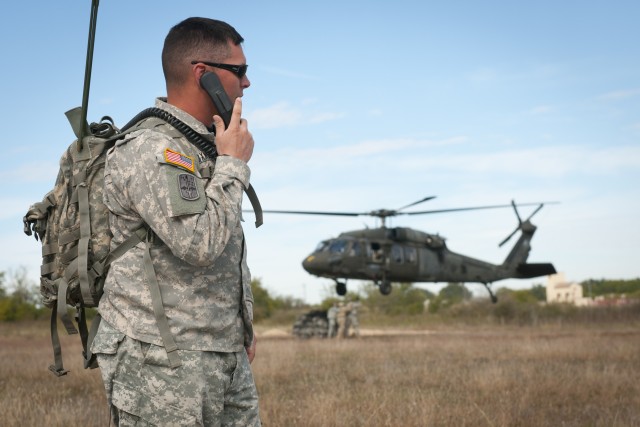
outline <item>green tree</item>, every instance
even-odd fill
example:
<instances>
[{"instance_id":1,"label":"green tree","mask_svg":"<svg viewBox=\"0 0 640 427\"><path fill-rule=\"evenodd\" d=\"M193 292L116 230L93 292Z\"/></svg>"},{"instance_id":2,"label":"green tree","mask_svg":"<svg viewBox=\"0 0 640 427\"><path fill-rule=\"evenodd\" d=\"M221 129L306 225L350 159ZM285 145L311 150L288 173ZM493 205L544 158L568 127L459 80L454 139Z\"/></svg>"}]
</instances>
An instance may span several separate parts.
<instances>
[{"instance_id":1,"label":"green tree","mask_svg":"<svg viewBox=\"0 0 640 427\"><path fill-rule=\"evenodd\" d=\"M255 277L251 282L251 287L254 300L253 308L254 320L256 322L267 318L271 316L275 307L275 304L268 292L262 285L261 279Z\"/></svg>"},{"instance_id":2,"label":"green tree","mask_svg":"<svg viewBox=\"0 0 640 427\"><path fill-rule=\"evenodd\" d=\"M436 298L432 299L429 305L429 313L437 313L441 308L447 308L466 300L471 299L472 295L471 291L469 291L463 283L452 283L454 282L446 284L448 285L441 289Z\"/></svg>"},{"instance_id":3,"label":"green tree","mask_svg":"<svg viewBox=\"0 0 640 427\"><path fill-rule=\"evenodd\" d=\"M2 273L2 292L4 295L0 300L0 321L13 321L29 319L36 319L42 314L43 310L39 308L39 295L37 286L32 281L28 279L26 268L22 267L14 271L9 271L8 287L13 290L10 295L6 295L7 291L4 288L4 273Z\"/></svg>"},{"instance_id":4,"label":"green tree","mask_svg":"<svg viewBox=\"0 0 640 427\"><path fill-rule=\"evenodd\" d=\"M392 286L392 292L388 295L382 295L379 291L378 287L371 283L365 286L364 291L365 297L361 299L363 303L373 311L378 311L383 313L392 315L405 314L418 314L424 312L424 301L434 296L433 294L423 289L417 288L411 283L394 283Z\"/></svg>"},{"instance_id":5,"label":"green tree","mask_svg":"<svg viewBox=\"0 0 640 427\"><path fill-rule=\"evenodd\" d=\"M463 283L455 283L451 283L447 283L449 284L440 290L438 296L456 302L460 302L471 298L472 294L466 287Z\"/></svg>"},{"instance_id":6,"label":"green tree","mask_svg":"<svg viewBox=\"0 0 640 427\"><path fill-rule=\"evenodd\" d=\"M615 294L613 295L628 294L636 294L640 292L640 278L625 280L589 279L581 283L584 295L593 297L598 296Z\"/></svg>"},{"instance_id":7,"label":"green tree","mask_svg":"<svg viewBox=\"0 0 640 427\"><path fill-rule=\"evenodd\" d=\"M0 272L0 299L2 299L6 297L7 295L4 282L5 282L5 272Z\"/></svg>"},{"instance_id":8,"label":"green tree","mask_svg":"<svg viewBox=\"0 0 640 427\"><path fill-rule=\"evenodd\" d=\"M530 292L536 300L541 301L546 301L546 288L545 286L540 284L535 284L530 290Z\"/></svg>"}]
</instances>

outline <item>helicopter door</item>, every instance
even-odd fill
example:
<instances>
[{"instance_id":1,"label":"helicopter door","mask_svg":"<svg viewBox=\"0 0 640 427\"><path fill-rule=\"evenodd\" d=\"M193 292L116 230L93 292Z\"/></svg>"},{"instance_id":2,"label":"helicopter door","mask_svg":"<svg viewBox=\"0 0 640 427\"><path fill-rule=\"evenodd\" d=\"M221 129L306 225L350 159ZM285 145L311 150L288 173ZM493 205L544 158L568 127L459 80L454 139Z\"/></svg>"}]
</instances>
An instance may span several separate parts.
<instances>
[{"instance_id":1,"label":"helicopter door","mask_svg":"<svg viewBox=\"0 0 640 427\"><path fill-rule=\"evenodd\" d=\"M418 269L417 258L417 251L415 247L397 244L393 244L391 248L389 268L390 275L390 279L396 281L414 281Z\"/></svg>"},{"instance_id":2,"label":"helicopter door","mask_svg":"<svg viewBox=\"0 0 640 427\"><path fill-rule=\"evenodd\" d=\"M361 269L363 261L363 248L361 242L357 240L352 240L347 243L342 261L341 267L345 274L352 275Z\"/></svg>"},{"instance_id":3,"label":"helicopter door","mask_svg":"<svg viewBox=\"0 0 640 427\"><path fill-rule=\"evenodd\" d=\"M371 244L367 246L367 252L369 260L377 264L382 264L384 261L384 251L381 244L377 242L371 242Z\"/></svg>"}]
</instances>

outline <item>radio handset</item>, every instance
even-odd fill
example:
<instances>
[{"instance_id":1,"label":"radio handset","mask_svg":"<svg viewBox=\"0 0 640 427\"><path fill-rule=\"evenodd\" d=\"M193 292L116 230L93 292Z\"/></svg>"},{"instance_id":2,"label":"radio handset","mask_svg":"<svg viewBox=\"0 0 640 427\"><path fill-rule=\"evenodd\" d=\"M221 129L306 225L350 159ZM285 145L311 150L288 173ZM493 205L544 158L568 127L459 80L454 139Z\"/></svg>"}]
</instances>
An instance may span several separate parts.
<instances>
[{"instance_id":1,"label":"radio handset","mask_svg":"<svg viewBox=\"0 0 640 427\"><path fill-rule=\"evenodd\" d=\"M213 101L219 116L222 118L226 128L228 128L233 108L233 104L226 93L217 75L212 72L205 72L200 80L200 84L203 89L205 89Z\"/></svg>"}]
</instances>

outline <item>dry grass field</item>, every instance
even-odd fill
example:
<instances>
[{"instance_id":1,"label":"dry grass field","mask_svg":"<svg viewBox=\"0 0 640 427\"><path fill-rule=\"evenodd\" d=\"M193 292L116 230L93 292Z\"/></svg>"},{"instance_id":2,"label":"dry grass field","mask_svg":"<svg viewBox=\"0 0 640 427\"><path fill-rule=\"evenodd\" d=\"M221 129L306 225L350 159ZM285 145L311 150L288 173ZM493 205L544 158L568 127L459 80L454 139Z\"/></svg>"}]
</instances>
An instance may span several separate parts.
<instances>
[{"instance_id":1,"label":"dry grass field","mask_svg":"<svg viewBox=\"0 0 640 427\"><path fill-rule=\"evenodd\" d=\"M640 426L640 328L636 325L515 327L449 326L430 331L371 333L361 338L338 341L316 340L302 341L265 330L260 331L258 354L253 366L261 401L262 418L264 426ZM78 337L64 337L65 363L72 372L68 376L57 378L47 371L51 356L47 323L0 324L0 426L108 426L108 417L99 372L82 370Z\"/></svg>"}]
</instances>

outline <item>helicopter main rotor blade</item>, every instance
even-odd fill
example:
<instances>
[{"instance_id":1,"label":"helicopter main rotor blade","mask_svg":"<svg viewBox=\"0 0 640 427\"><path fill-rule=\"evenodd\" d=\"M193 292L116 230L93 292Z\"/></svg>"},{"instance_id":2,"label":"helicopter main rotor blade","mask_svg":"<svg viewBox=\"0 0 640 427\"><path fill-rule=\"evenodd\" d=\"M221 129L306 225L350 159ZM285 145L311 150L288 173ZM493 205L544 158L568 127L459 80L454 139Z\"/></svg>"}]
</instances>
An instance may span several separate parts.
<instances>
[{"instance_id":1,"label":"helicopter main rotor blade","mask_svg":"<svg viewBox=\"0 0 640 427\"><path fill-rule=\"evenodd\" d=\"M315 215L341 216L356 216L367 215L367 213L343 212L338 212L316 211L300 211L278 210L263 210L263 213L289 214ZM249 210L248 212L253 212Z\"/></svg>"},{"instance_id":2,"label":"helicopter main rotor blade","mask_svg":"<svg viewBox=\"0 0 640 427\"><path fill-rule=\"evenodd\" d=\"M426 214L441 213L462 211L477 210L489 209L504 208L509 208L514 206L508 203L504 205L491 205L485 206L467 207L446 209L432 210L425 211L405 212L397 213L400 215L417 215ZM557 204L560 202L538 202L534 203L521 203L514 205L517 206L528 206L544 204Z\"/></svg>"},{"instance_id":3,"label":"helicopter main rotor blade","mask_svg":"<svg viewBox=\"0 0 640 427\"><path fill-rule=\"evenodd\" d=\"M422 199L407 205L396 210L396 212L398 212L412 206L414 206L433 199L437 197L435 196L429 196Z\"/></svg>"},{"instance_id":4,"label":"helicopter main rotor blade","mask_svg":"<svg viewBox=\"0 0 640 427\"><path fill-rule=\"evenodd\" d=\"M263 210L263 213L286 214L315 215L332 216L348 216L352 217L363 216L370 216L377 217L382 219L398 215L416 215L440 213L464 211L490 209L513 207L513 204L506 204L504 205L494 205L456 208L409 212L399 212L399 210L389 210L383 209L366 212L347 212L325 211L311 211L289 210ZM525 206L549 204L557 204L560 202L539 202L535 203L523 203L515 204L515 206ZM436 196L430 196L416 202L399 209L400 210L434 198ZM242 210L248 213L253 212L250 210ZM540 208L533 212L535 214Z\"/></svg>"}]
</instances>

